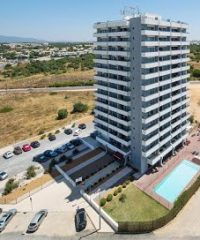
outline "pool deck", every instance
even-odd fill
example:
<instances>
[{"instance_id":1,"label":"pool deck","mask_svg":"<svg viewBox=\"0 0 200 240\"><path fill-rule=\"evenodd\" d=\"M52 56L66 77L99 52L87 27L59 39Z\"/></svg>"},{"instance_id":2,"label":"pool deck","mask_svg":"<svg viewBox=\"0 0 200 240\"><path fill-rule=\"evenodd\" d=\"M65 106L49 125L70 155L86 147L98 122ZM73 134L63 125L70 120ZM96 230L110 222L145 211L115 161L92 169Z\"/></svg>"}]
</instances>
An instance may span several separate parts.
<instances>
[{"instance_id":1,"label":"pool deck","mask_svg":"<svg viewBox=\"0 0 200 240\"><path fill-rule=\"evenodd\" d=\"M194 159L196 157L191 152L196 151L200 152L200 136L197 136L197 131L196 131L186 138L190 141L190 145L186 145L182 148L178 150L177 154L174 156L169 157L163 164L163 166L158 165L154 168L155 170L150 171L142 176L141 178L135 181L134 182L135 185L142 190L159 202L167 208L171 209L174 205L154 192L154 187L160 182L183 160L188 160L200 165L200 158L198 161L198 158ZM191 181L187 187L192 184L200 173L197 173L197 174ZM195 133L195 136L192 135Z\"/></svg>"}]
</instances>

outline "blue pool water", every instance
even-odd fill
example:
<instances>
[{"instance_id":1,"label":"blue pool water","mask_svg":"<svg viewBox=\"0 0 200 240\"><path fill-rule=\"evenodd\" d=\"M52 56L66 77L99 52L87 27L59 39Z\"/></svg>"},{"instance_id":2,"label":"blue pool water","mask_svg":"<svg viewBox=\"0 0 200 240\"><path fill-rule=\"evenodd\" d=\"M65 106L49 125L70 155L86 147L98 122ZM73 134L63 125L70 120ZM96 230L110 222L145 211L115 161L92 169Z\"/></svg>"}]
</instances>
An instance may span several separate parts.
<instances>
[{"instance_id":1,"label":"blue pool water","mask_svg":"<svg viewBox=\"0 0 200 240\"><path fill-rule=\"evenodd\" d=\"M200 169L200 166L187 160L183 160L173 171L169 174L158 184L156 186L154 189L155 192L162 197L168 201L172 203L173 203L188 184L197 173Z\"/></svg>"}]
</instances>

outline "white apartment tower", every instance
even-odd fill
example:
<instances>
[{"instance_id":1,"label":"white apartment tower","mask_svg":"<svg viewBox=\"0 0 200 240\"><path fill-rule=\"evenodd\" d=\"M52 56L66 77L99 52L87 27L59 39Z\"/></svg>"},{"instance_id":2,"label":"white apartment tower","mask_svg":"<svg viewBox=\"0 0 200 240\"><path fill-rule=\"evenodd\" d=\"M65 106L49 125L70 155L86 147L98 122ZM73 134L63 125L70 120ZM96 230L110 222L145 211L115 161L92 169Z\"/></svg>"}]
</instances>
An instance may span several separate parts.
<instances>
[{"instance_id":1,"label":"white apartment tower","mask_svg":"<svg viewBox=\"0 0 200 240\"><path fill-rule=\"evenodd\" d=\"M95 67L96 73L95 77L97 90L96 93L95 126L98 134L96 139L108 148L121 153L129 162L129 163L141 173L143 173L151 166L162 160L176 149L176 147L186 141L188 125L188 110L189 100L187 95L188 89L187 83L189 66L187 65L189 52L188 47L189 43L187 40L187 24L168 20L163 20L160 16L147 14L138 14L119 21L100 22L95 24L96 33L94 34L97 39L94 50L95 56Z\"/></svg>"}]
</instances>

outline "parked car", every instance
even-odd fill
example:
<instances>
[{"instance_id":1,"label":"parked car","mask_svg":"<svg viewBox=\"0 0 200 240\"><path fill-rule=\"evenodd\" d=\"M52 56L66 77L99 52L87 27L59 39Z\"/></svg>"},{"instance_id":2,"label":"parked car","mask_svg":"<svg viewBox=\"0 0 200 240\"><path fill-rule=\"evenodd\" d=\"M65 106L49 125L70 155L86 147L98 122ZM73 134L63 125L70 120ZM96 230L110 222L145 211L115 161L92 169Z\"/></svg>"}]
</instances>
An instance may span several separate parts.
<instances>
[{"instance_id":1,"label":"parked car","mask_svg":"<svg viewBox=\"0 0 200 240\"><path fill-rule=\"evenodd\" d=\"M80 132L81 134L81 129L77 129L77 131L76 129L73 135L74 136L79 136Z\"/></svg>"},{"instance_id":2,"label":"parked car","mask_svg":"<svg viewBox=\"0 0 200 240\"><path fill-rule=\"evenodd\" d=\"M58 153L52 150L46 150L44 153L45 156L50 158L55 157L59 156L58 155Z\"/></svg>"},{"instance_id":3,"label":"parked car","mask_svg":"<svg viewBox=\"0 0 200 240\"><path fill-rule=\"evenodd\" d=\"M32 232L36 232L34 231L38 230L39 227L43 221L46 217L48 213L48 210L46 209L44 209L36 213L32 220L31 221L28 227L27 232L31 233Z\"/></svg>"},{"instance_id":4,"label":"parked car","mask_svg":"<svg viewBox=\"0 0 200 240\"><path fill-rule=\"evenodd\" d=\"M62 147L55 149L54 152L57 152L59 154L65 153L66 152L66 148L62 146Z\"/></svg>"},{"instance_id":5,"label":"parked car","mask_svg":"<svg viewBox=\"0 0 200 240\"><path fill-rule=\"evenodd\" d=\"M70 150L74 148L75 148L75 144L74 146L73 144L69 142L69 143L66 144L67 148Z\"/></svg>"},{"instance_id":6,"label":"parked car","mask_svg":"<svg viewBox=\"0 0 200 240\"><path fill-rule=\"evenodd\" d=\"M22 150L20 146L16 146L14 149L13 153L16 155L22 154Z\"/></svg>"},{"instance_id":7,"label":"parked car","mask_svg":"<svg viewBox=\"0 0 200 240\"><path fill-rule=\"evenodd\" d=\"M6 172L2 171L0 171L0 180L5 180L8 176L8 174Z\"/></svg>"},{"instance_id":8,"label":"parked car","mask_svg":"<svg viewBox=\"0 0 200 240\"><path fill-rule=\"evenodd\" d=\"M76 231L78 232L83 230L83 228L84 230L87 224L87 221L86 212L84 208L80 208L82 209L77 209L76 212L75 219L75 223Z\"/></svg>"},{"instance_id":9,"label":"parked car","mask_svg":"<svg viewBox=\"0 0 200 240\"><path fill-rule=\"evenodd\" d=\"M72 132L73 132L71 128L67 128L69 129L65 129L64 132L64 133L68 135L72 134Z\"/></svg>"},{"instance_id":10,"label":"parked car","mask_svg":"<svg viewBox=\"0 0 200 240\"><path fill-rule=\"evenodd\" d=\"M81 145L82 141L80 139L76 138L74 139L73 139L69 142L72 144L76 146L77 146Z\"/></svg>"},{"instance_id":11,"label":"parked car","mask_svg":"<svg viewBox=\"0 0 200 240\"><path fill-rule=\"evenodd\" d=\"M2 232L4 230L7 225L15 215L16 215L17 211L16 209L12 209L3 214L1 218L0 219L0 232Z\"/></svg>"},{"instance_id":12,"label":"parked car","mask_svg":"<svg viewBox=\"0 0 200 240\"><path fill-rule=\"evenodd\" d=\"M8 159L14 156L13 152L9 151L7 151L7 152L3 154L3 157L6 159Z\"/></svg>"},{"instance_id":13,"label":"parked car","mask_svg":"<svg viewBox=\"0 0 200 240\"><path fill-rule=\"evenodd\" d=\"M82 123L78 125L78 128L82 130L85 129L86 129L86 124L84 123Z\"/></svg>"},{"instance_id":14,"label":"parked car","mask_svg":"<svg viewBox=\"0 0 200 240\"><path fill-rule=\"evenodd\" d=\"M40 155L37 155L33 157L33 161L41 163L43 163L49 160L50 159L43 154L38 154Z\"/></svg>"},{"instance_id":15,"label":"parked car","mask_svg":"<svg viewBox=\"0 0 200 240\"><path fill-rule=\"evenodd\" d=\"M40 145L39 141L32 141L34 142L30 142L32 143L30 144L32 148L36 148L40 147Z\"/></svg>"},{"instance_id":16,"label":"parked car","mask_svg":"<svg viewBox=\"0 0 200 240\"><path fill-rule=\"evenodd\" d=\"M24 144L22 148L23 151L26 152L30 151L32 148L29 144Z\"/></svg>"},{"instance_id":17,"label":"parked car","mask_svg":"<svg viewBox=\"0 0 200 240\"><path fill-rule=\"evenodd\" d=\"M56 136L53 134L52 134L48 136L49 141L53 141L56 140Z\"/></svg>"}]
</instances>

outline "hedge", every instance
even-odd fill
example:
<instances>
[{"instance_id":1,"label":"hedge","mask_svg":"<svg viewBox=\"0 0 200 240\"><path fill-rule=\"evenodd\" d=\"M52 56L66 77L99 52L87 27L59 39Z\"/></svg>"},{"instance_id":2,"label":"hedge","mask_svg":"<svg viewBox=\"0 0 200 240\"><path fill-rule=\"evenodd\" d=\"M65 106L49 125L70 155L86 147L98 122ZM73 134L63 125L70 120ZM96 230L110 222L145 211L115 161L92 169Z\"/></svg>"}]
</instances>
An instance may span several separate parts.
<instances>
[{"instance_id":1,"label":"hedge","mask_svg":"<svg viewBox=\"0 0 200 240\"><path fill-rule=\"evenodd\" d=\"M118 222L118 232L135 233L143 233L150 232L154 230L162 227L168 223L174 218L175 218L180 211L186 204L195 192L199 189L200 185L200 175L195 182L186 190L181 194L174 204L173 208L164 216L160 218L151 221L141 222Z\"/></svg>"}]
</instances>

